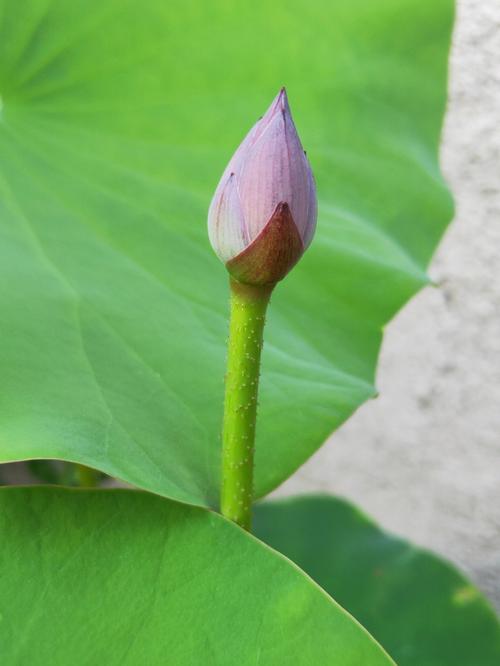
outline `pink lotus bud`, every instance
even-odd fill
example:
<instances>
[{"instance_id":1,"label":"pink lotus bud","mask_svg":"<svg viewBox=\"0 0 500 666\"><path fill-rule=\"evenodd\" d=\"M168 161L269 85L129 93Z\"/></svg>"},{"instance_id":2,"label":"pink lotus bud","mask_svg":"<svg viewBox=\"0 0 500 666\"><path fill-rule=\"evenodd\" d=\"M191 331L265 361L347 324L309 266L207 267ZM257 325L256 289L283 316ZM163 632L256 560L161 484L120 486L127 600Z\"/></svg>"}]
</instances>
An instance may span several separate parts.
<instances>
[{"instance_id":1,"label":"pink lotus bud","mask_svg":"<svg viewBox=\"0 0 500 666\"><path fill-rule=\"evenodd\" d=\"M293 122L284 87L273 102L267 112L250 131L231 159L219 183L209 209L208 220L209 237L215 251L233 277L241 282L254 285L273 284L282 279L300 258L311 241L315 230L317 214L316 189L311 169Z\"/></svg>"}]
</instances>

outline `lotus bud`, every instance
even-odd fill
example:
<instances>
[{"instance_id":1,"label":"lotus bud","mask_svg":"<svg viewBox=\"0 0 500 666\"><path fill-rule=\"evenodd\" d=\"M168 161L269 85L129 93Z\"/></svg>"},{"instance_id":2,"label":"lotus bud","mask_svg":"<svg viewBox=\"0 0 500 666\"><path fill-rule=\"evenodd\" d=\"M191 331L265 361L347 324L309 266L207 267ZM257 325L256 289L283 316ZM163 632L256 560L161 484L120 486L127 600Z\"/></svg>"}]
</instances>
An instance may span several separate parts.
<instances>
[{"instance_id":1,"label":"lotus bud","mask_svg":"<svg viewBox=\"0 0 500 666\"><path fill-rule=\"evenodd\" d=\"M209 209L208 224L210 241L216 253L226 266L230 274L239 282L251 285L273 285L284 277L300 258L311 241L315 230L317 214L316 190L313 175L293 122L284 87L277 96L266 113L250 131L231 159L219 183Z\"/></svg>"}]
</instances>

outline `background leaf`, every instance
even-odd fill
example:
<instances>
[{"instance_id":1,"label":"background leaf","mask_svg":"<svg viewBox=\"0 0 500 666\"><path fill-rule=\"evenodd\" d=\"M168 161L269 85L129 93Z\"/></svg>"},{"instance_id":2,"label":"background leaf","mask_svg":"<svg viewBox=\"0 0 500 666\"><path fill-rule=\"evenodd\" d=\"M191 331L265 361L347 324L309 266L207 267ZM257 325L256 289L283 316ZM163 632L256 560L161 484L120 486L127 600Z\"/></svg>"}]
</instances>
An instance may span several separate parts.
<instances>
[{"instance_id":1,"label":"background leaf","mask_svg":"<svg viewBox=\"0 0 500 666\"><path fill-rule=\"evenodd\" d=\"M205 217L213 190L229 157L253 122L265 110L280 86L286 83L298 128L317 177L320 205L319 229L311 250L273 296L266 339L256 459L256 494L263 495L281 482L311 455L331 432L374 392L374 371L384 323L427 281L424 268L451 214L451 204L437 167L437 149L446 96L446 70L453 0L345 0L282 0L257 2L162 0L0 0L0 305L2 316L0 427L0 458L5 461L29 458L56 458L83 463L152 491L190 503L215 506L218 493L220 432L227 319L227 276L208 246Z\"/></svg>"},{"instance_id":2,"label":"background leaf","mask_svg":"<svg viewBox=\"0 0 500 666\"><path fill-rule=\"evenodd\" d=\"M255 533L266 542L293 560L369 629L400 666L497 666L500 662L500 624L485 598L452 566L432 554L416 548L402 540L386 534L350 504L340 499L326 496L307 496L256 505Z\"/></svg>"},{"instance_id":3,"label":"background leaf","mask_svg":"<svg viewBox=\"0 0 500 666\"><path fill-rule=\"evenodd\" d=\"M392 663L366 631L299 570L286 559L218 515L135 491L92 491L36 487L0 489L0 530L1 540L0 593L2 616L0 627L0 654L2 663L12 666L57 666L99 664L126 666L190 666L203 663L207 666L226 666L338 664L344 666L388 666Z\"/></svg>"}]
</instances>

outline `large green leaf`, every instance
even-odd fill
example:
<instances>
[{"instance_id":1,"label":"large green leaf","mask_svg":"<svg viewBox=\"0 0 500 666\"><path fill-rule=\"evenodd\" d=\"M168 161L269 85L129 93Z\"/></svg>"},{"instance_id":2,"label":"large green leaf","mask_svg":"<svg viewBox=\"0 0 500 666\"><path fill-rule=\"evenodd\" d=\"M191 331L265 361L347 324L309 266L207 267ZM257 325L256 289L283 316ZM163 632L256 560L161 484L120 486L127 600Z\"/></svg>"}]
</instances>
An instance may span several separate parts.
<instances>
[{"instance_id":1,"label":"large green leaf","mask_svg":"<svg viewBox=\"0 0 500 666\"><path fill-rule=\"evenodd\" d=\"M355 408L374 393L374 371L384 323L426 282L425 266L451 214L450 199L439 174L436 157L446 94L446 69L453 0L281 0L244 3L233 0L0 0L0 240L2 339L1 350L0 459L57 458L88 464L142 487L182 501L213 506L217 502L221 416L227 318L227 277L208 245L205 223L209 199L228 158L250 126L285 82L300 132L318 180L320 216L316 240L299 267L276 291L270 313L264 357L256 465L256 494L265 494L293 472Z\"/></svg>"},{"instance_id":2,"label":"large green leaf","mask_svg":"<svg viewBox=\"0 0 500 666\"><path fill-rule=\"evenodd\" d=\"M102 664L108 666L236 666L267 666L327 664L342 666L389 666L393 663L365 630L294 565L219 515L136 491L89 491L37 487L0 489L0 655L1 663L10 666L86 666Z\"/></svg>"},{"instance_id":3,"label":"large green leaf","mask_svg":"<svg viewBox=\"0 0 500 666\"><path fill-rule=\"evenodd\" d=\"M455 568L428 552L415 548L405 541L388 535L346 501L329 496L308 496L261 504L256 507L255 530L258 536L294 561L368 628L387 650L400 666L498 666L500 662L500 623L486 600Z\"/></svg>"}]
</instances>

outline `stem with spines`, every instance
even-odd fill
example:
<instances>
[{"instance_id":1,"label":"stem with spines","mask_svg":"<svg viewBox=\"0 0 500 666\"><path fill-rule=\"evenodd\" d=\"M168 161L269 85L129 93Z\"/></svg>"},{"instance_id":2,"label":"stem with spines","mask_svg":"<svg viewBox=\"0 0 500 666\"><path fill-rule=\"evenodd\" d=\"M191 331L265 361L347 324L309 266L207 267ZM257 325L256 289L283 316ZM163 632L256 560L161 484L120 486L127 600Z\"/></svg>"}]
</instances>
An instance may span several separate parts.
<instances>
[{"instance_id":1,"label":"stem with spines","mask_svg":"<svg viewBox=\"0 0 500 666\"><path fill-rule=\"evenodd\" d=\"M221 513L247 530L251 530L251 511L253 496L253 481L254 449L260 362L266 311L274 285L253 286L240 283L230 278L231 305L223 427L222 475L221 494Z\"/></svg>"}]
</instances>

